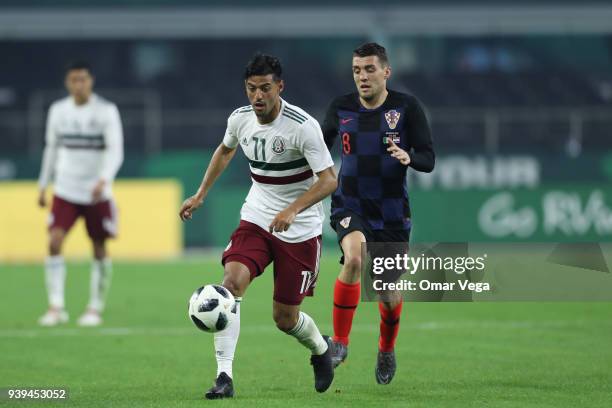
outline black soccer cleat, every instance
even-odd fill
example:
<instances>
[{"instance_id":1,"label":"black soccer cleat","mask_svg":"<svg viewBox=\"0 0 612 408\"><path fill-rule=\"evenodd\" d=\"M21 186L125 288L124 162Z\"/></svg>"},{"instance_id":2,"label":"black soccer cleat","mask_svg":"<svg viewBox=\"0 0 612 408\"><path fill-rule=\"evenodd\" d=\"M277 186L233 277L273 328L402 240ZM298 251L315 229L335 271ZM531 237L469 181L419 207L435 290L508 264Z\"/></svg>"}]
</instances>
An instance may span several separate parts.
<instances>
[{"instance_id":1,"label":"black soccer cleat","mask_svg":"<svg viewBox=\"0 0 612 408\"><path fill-rule=\"evenodd\" d=\"M234 395L233 381L224 371L215 379L215 385L211 389L206 392L205 397L207 399L213 399L232 398Z\"/></svg>"},{"instance_id":2,"label":"black soccer cleat","mask_svg":"<svg viewBox=\"0 0 612 408\"><path fill-rule=\"evenodd\" d=\"M377 361L377 365L375 371L375 375L377 383L384 385L389 384L392 380L395 374L396 370L396 364L395 355L394 351L386 352L378 351Z\"/></svg>"},{"instance_id":3,"label":"black soccer cleat","mask_svg":"<svg viewBox=\"0 0 612 408\"><path fill-rule=\"evenodd\" d=\"M338 342L332 341L332 363L335 370L339 365L345 361L348 355L348 347L342 343Z\"/></svg>"},{"instance_id":4,"label":"black soccer cleat","mask_svg":"<svg viewBox=\"0 0 612 408\"><path fill-rule=\"evenodd\" d=\"M311 355L311 364L313 367L315 379L315 388L317 392L321 393L326 391L330 386L334 377L334 373L332 363L332 343L329 336L323 336L328 345L327 351L320 355Z\"/></svg>"}]
</instances>

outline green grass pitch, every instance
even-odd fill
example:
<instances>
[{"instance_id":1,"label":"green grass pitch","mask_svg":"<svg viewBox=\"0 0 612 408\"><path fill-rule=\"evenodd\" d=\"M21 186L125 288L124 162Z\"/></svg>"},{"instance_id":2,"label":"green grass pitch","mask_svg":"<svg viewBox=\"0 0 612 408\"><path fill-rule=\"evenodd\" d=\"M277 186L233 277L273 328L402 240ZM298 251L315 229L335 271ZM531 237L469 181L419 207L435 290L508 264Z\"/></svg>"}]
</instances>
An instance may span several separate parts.
<instances>
[{"instance_id":1,"label":"green grass pitch","mask_svg":"<svg viewBox=\"0 0 612 408\"><path fill-rule=\"evenodd\" d=\"M74 322L86 304L89 273L87 263L69 264L66 298L72 322L60 328L42 329L35 325L46 304L41 265L0 265L0 387L69 387L70 400L60 403L36 403L0 401L2 406L149 407L188 407L217 406L266 407L371 406L392 407L612 407L612 305L608 303L443 303L405 304L397 348L398 372L390 386L376 385L374 375L378 329L377 304L363 302L358 308L347 362L337 369L335 381L326 394L315 393L308 352L293 339L277 330L271 318L272 275L269 271L253 283L242 303L242 329L234 365L236 399L225 401L203 401L203 392L211 385L216 369L211 335L198 331L186 317L187 301L193 290L202 284L220 282L221 272L217 259L197 259L165 263L116 263L104 328L80 329ZM337 257L330 254L323 261L316 296L305 301L303 309L315 319L323 333L331 333L332 286L338 270Z\"/></svg>"}]
</instances>

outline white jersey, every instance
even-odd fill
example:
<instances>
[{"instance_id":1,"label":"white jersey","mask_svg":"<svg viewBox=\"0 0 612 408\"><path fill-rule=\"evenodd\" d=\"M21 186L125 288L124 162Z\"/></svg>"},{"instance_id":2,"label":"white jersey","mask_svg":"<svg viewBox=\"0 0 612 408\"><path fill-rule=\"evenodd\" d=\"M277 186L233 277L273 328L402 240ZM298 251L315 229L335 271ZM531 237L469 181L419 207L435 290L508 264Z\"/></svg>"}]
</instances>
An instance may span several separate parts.
<instances>
[{"instance_id":1,"label":"white jersey","mask_svg":"<svg viewBox=\"0 0 612 408\"><path fill-rule=\"evenodd\" d=\"M92 93L87 103L77 106L72 97L67 97L53 103L49 109L46 128L46 143L39 180L39 187L44 188L54 179L54 194L61 198L76 204L91 204L93 190L98 181L102 179L107 182L102 197L106 199L112 199L112 183L123 161L123 135L120 117L116 105Z\"/></svg>"},{"instance_id":2,"label":"white jersey","mask_svg":"<svg viewBox=\"0 0 612 408\"><path fill-rule=\"evenodd\" d=\"M255 224L267 231L274 217L281 211L285 209L314 184L315 180L314 174L333 166L332 158L325 144L319 123L299 107L292 105L281 99L281 109L277 118L269 124L260 124L251 106L240 108L234 111L229 118L223 144L230 148L236 148L239 143L249 162L253 184L241 211L241 219ZM302 242L321 234L324 215L322 203L320 202L299 213L287 231L273 233L280 239L287 242Z\"/></svg>"}]
</instances>

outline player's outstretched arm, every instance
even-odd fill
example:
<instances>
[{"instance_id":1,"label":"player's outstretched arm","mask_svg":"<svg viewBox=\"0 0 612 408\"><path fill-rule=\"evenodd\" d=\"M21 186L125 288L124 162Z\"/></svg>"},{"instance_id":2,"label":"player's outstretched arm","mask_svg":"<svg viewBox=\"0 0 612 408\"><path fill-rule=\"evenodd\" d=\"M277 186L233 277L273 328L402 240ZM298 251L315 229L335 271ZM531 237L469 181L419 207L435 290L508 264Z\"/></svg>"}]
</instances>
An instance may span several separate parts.
<instances>
[{"instance_id":1,"label":"player's outstretched arm","mask_svg":"<svg viewBox=\"0 0 612 408\"><path fill-rule=\"evenodd\" d=\"M221 143L214 153L206 171L200 186L195 194L184 201L181 207L179 214L180 218L184 221L192 218L193 212L197 210L200 207L212 186L225 169L235 154L237 148L231 148L222 143Z\"/></svg>"},{"instance_id":2,"label":"player's outstretched arm","mask_svg":"<svg viewBox=\"0 0 612 408\"><path fill-rule=\"evenodd\" d=\"M336 190L337 186L337 178L333 166L317 173L318 180L305 192L284 210L278 213L268 228L270 232L279 232L286 231L299 213L322 200Z\"/></svg>"}]
</instances>

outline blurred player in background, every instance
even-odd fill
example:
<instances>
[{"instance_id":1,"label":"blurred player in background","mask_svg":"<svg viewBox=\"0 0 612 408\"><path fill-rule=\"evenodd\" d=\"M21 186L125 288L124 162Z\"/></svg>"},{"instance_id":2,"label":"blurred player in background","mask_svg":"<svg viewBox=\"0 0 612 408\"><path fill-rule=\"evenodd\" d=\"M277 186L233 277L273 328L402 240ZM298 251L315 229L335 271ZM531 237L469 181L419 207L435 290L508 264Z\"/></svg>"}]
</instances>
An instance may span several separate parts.
<instances>
[{"instance_id":1,"label":"blurred player in background","mask_svg":"<svg viewBox=\"0 0 612 408\"><path fill-rule=\"evenodd\" d=\"M311 296L318 276L321 245L322 224L324 216L321 200L336 190L337 182L330 153L326 148L319 123L299 107L289 104L280 97L284 84L281 78L282 71L280 61L273 56L257 55L248 64L244 75L246 91L250 104L234 111L229 117L225 136L211 159L198 192L185 201L180 211L181 220L190 219L194 211L201 205L214 183L233 157L239 144L249 162L253 184L242 208L240 225L233 233L222 257L224 268L223 286L231 291L237 302L236 316L228 329L214 334L214 342L218 366L216 384L204 395L210 399L233 397L232 363L240 329L240 301L251 281L262 273L268 264L274 263L273 319L279 329L294 337L312 353L311 357L315 378L315 388L319 393L327 390L333 379L330 340L327 336L322 336L312 318L299 309L305 296Z\"/></svg>"},{"instance_id":2,"label":"blurred player in background","mask_svg":"<svg viewBox=\"0 0 612 408\"><path fill-rule=\"evenodd\" d=\"M352 62L353 75L357 92L338 97L331 104L324 121L323 132L327 144L331 147L339 135L342 145L342 163L339 175L339 187L332 197L331 226L336 231L343 254L341 261L343 265L334 289L333 324L334 328L333 347L334 367L344 361L348 354L349 335L355 311L360 299L361 243L366 242L399 242L408 243L411 226L411 218L406 185L406 173L409 166L418 171L431 172L434 166L434 155L428 122L420 103L414 96L390 90L385 87L391 71L385 48L375 43L367 43L354 50ZM399 292L391 292L379 301L380 321L379 349L375 374L378 384L388 384L393 378L396 368L394 347L399 328L402 300Z\"/></svg>"},{"instance_id":3,"label":"blurred player in background","mask_svg":"<svg viewBox=\"0 0 612 408\"><path fill-rule=\"evenodd\" d=\"M46 127L46 140L39 181L40 192L38 201L41 208L47 205L46 188L53 179L53 199L49 221L49 255L45 262L45 273L49 304L49 310L40 318L39 323L44 326L52 326L69 321L65 308L64 291L66 271L62 250L64 239L77 219L82 216L93 245L94 260L91 268L90 299L87 308L77 323L82 326L96 326L102 323L102 314L111 276L111 262L107 255L106 240L116 235L117 227L116 211L112 197L112 183L123 161L123 136L121 120L116 105L93 93L94 80L90 66L85 62L73 62L66 68L65 83L69 96L54 102L49 109Z\"/></svg>"}]
</instances>

